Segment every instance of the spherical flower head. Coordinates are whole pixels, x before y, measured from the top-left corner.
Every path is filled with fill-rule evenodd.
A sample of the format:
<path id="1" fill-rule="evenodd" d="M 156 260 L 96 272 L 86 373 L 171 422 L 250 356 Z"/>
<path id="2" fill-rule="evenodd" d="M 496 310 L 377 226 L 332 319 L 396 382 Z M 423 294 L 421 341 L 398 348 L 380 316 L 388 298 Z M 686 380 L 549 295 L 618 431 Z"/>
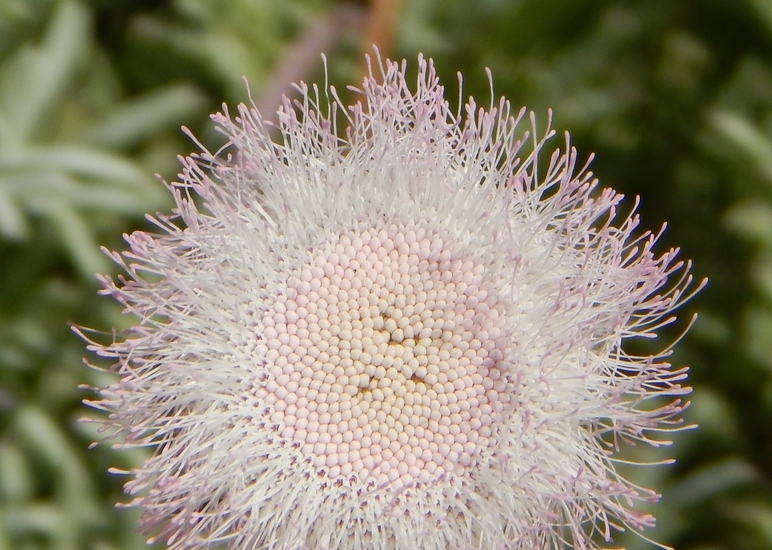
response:
<path id="1" fill-rule="evenodd" d="M 525 110 L 513 115 L 506 100 L 482 109 L 471 100 L 457 112 L 451 111 L 431 62 L 419 57 L 415 89 L 406 82 L 406 64 L 377 60 L 355 103 L 344 110 L 335 91 L 299 86 L 300 101 L 285 100 L 274 128 L 247 105 L 233 119 L 226 108 L 212 118 L 228 140 L 225 148 L 184 158 L 179 181 L 168 185 L 177 204 L 173 216 L 156 216 L 157 233 L 136 232 L 126 238 L 131 251 L 111 255 L 128 274 L 117 282 L 104 276 L 104 289 L 138 318 L 137 324 L 108 345 L 91 344 L 92 351 L 112 359 L 120 380 L 101 390 L 94 405 L 110 412 L 107 422 L 123 446 L 150 446 L 153 455 L 131 473 L 125 489 L 143 511 L 141 529 L 172 548 L 207 548 L 221 543 L 237 549 L 484 548 L 595 548 L 617 529 L 649 527 L 654 519 L 634 509 L 636 501 L 657 499 L 657 494 L 632 484 L 616 473 L 614 455 L 621 441 L 654 443 L 646 434 L 677 426 L 687 369 L 668 364 L 669 347 L 652 356 L 637 356 L 626 350 L 627 339 L 653 337 L 690 293 L 689 265 L 676 260 L 676 249 L 655 255 L 656 234 L 636 235 L 637 215 L 616 216 L 621 194 L 601 189 L 568 143 L 545 159 L 543 148 L 552 131 L 537 139 L 533 114 L 527 131 L 520 129 Z"/>

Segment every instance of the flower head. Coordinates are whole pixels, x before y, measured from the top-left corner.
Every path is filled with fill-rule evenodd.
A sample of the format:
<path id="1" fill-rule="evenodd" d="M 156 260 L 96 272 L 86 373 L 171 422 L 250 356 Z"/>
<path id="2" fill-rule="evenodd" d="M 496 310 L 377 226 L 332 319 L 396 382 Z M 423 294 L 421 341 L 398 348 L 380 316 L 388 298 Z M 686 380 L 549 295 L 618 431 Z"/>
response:
<path id="1" fill-rule="evenodd" d="M 451 112 L 431 63 L 420 57 L 416 91 L 406 84 L 405 64 L 377 61 L 381 79 L 365 78 L 359 101 L 343 112 L 334 89 L 328 91 L 335 100 L 321 100 L 317 89 L 300 86 L 302 100 L 277 112 L 282 140 L 272 141 L 267 123 L 256 111 L 241 104 L 234 119 L 225 110 L 212 118 L 229 141 L 221 151 L 187 156 L 178 182 L 169 185 L 177 204 L 174 215 L 154 218 L 160 233 L 136 232 L 126 238 L 131 251 L 112 255 L 129 275 L 118 282 L 103 277 L 104 289 L 139 319 L 136 326 L 108 345 L 91 344 L 96 353 L 113 359 L 121 380 L 100 391 L 96 405 L 111 412 L 108 422 L 130 446 L 151 446 L 153 455 L 131 474 L 126 490 L 144 510 L 140 526 L 173 548 L 198 548 L 226 540 L 232 548 L 497 548 L 596 547 L 592 537 L 610 540 L 612 528 L 649 526 L 653 519 L 632 509 L 635 501 L 655 499 L 657 494 L 630 484 L 615 471 L 613 453 L 619 440 L 650 441 L 646 433 L 677 423 L 686 372 L 667 363 L 669 348 L 653 356 L 638 357 L 625 350 L 626 339 L 653 336 L 683 301 L 691 279 L 676 250 L 654 254 L 655 234 L 635 235 L 637 215 L 617 217 L 618 193 L 598 187 L 568 144 L 537 166 L 545 141 L 519 129 L 525 110 L 513 116 L 506 100 L 482 110 L 471 99 L 459 113 Z"/>

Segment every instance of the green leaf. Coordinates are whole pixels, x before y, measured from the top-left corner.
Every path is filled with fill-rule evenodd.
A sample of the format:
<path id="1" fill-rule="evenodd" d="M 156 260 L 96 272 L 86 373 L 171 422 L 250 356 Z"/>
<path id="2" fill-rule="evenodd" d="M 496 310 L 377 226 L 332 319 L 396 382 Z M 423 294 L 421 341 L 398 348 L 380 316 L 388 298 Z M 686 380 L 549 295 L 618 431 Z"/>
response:
<path id="1" fill-rule="evenodd" d="M 83 279 L 87 281 L 94 281 L 94 274 L 107 272 L 108 262 L 100 252 L 99 247 L 95 241 L 89 225 L 77 211 L 62 202 L 48 202 L 43 205 L 47 216 L 57 229 L 58 235 L 71 259 Z"/>
<path id="2" fill-rule="evenodd" d="M 746 238 L 761 244 L 766 248 L 772 249 L 772 204 L 755 200 L 746 200 L 746 201 L 738 203 L 729 208 L 725 217 L 725 221 L 729 229 Z"/>
<path id="3" fill-rule="evenodd" d="M 160 131 L 188 120 L 206 105 L 206 97 L 194 86 L 180 84 L 153 91 L 138 98 L 121 103 L 107 116 L 93 127 L 90 133 L 91 139 L 102 146 L 120 148 L 132 146 Z"/>
<path id="4" fill-rule="evenodd" d="M 716 461 L 706 465 L 685 477 L 668 491 L 668 499 L 681 506 L 692 506 L 700 504 L 702 501 L 713 498 L 730 490 L 754 485 L 760 482 L 762 478 L 758 471 L 742 458 L 731 458 Z"/>
<path id="5" fill-rule="evenodd" d="M 4 181 L 0 178 L 0 237 L 12 240 L 22 240 L 28 237 L 29 229 L 25 217 L 22 211 L 13 199 L 10 193 L 6 190 Z"/>
<path id="6" fill-rule="evenodd" d="M 42 43 L 38 47 L 22 49 L 10 63 L 0 77 L 0 107 L 3 123 L 0 127 L 0 144 L 25 143 L 31 138 L 34 131 L 41 128 L 50 108 L 72 80 L 77 64 L 82 61 L 86 46 L 85 39 L 88 35 L 89 15 L 85 7 L 76 2 L 61 1 L 55 12 Z"/>
<path id="7" fill-rule="evenodd" d="M 723 110 L 716 110 L 709 114 L 708 119 L 715 129 L 727 140 L 756 165 L 759 172 L 772 185 L 772 140 L 758 129 L 743 116 Z"/>
<path id="8" fill-rule="evenodd" d="M 26 500 L 33 496 L 33 479 L 34 473 L 31 462 L 25 460 L 23 452 L 12 441 L 0 440 L 0 501 Z"/>
<path id="9" fill-rule="evenodd" d="M 768 31 L 772 36 L 772 0 L 749 0 L 749 2 L 758 14 L 761 20 L 766 26 Z"/>
<path id="10" fill-rule="evenodd" d="M 17 150 L 8 150 L 0 155 L 0 170 L 7 171 L 42 171 L 47 170 L 59 172 L 71 172 L 75 174 L 100 180 L 106 184 L 123 183 L 134 185 L 146 184 L 151 178 L 140 170 L 132 163 L 117 155 L 88 147 L 69 145 L 58 145 L 45 147 L 34 147 Z"/>

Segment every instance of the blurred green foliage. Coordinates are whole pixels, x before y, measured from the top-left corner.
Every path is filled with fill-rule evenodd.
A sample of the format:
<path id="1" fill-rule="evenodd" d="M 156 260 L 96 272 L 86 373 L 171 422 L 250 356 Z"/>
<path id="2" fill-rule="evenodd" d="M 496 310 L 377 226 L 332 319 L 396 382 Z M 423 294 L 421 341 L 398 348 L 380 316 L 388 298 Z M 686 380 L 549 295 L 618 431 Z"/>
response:
<path id="1" fill-rule="evenodd" d="M 669 222 L 661 247 L 679 245 L 711 283 L 682 316 L 698 309 L 701 317 L 672 360 L 690 366 L 694 392 L 687 419 L 701 428 L 676 434 L 677 444 L 665 452 L 633 448 L 636 460 L 678 459 L 676 465 L 639 469 L 630 474 L 664 493 L 654 510 L 660 525 L 646 535 L 680 549 L 772 549 L 772 82 L 772 0 L 442 0 L 402 1 L 395 56 L 414 58 L 419 51 L 434 58 L 454 102 L 456 71 L 464 72 L 464 92 L 484 104 L 490 93 L 484 67 L 492 68 L 496 92 L 541 114 L 552 107 L 558 129 L 569 129 L 580 151 L 597 153 L 594 169 L 604 184 L 642 199 L 641 211 L 646 228 Z M 68 329 L 67 323 L 106 328 L 127 324 L 111 301 L 97 298 L 94 272 L 113 272 L 98 246 L 120 247 L 120 233 L 144 226 L 142 215 L 171 207 L 164 188 L 151 175 L 174 178 L 177 155 L 191 149 L 177 128 L 190 125 L 208 143 L 216 143 L 206 118 L 224 100 L 232 104 L 247 97 L 241 76 L 247 76 L 254 96 L 270 81 L 284 52 L 337 5 L 330 0 L 134 0 L 6 0 L 0 3 L 0 549 L 144 549 L 144 538 L 133 533 L 136 512 L 112 508 L 121 497 L 121 478 L 107 473 L 110 465 L 125 469 L 143 458 L 140 454 L 87 448 L 97 435 L 93 425 L 76 422 L 83 414 L 81 384 L 103 384 L 105 375 L 82 365 L 83 345 Z M 337 87 L 358 78 L 359 61 L 350 40 L 327 52 Z M 652 547 L 634 535 L 623 534 L 616 543 L 632 549 Z"/>

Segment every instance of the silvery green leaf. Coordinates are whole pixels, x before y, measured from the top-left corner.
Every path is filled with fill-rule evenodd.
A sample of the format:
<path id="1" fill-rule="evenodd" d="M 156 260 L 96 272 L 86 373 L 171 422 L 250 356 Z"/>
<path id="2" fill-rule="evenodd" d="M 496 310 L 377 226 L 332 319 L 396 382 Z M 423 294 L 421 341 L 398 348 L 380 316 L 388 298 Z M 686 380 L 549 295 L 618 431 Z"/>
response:
<path id="1" fill-rule="evenodd" d="M 0 237 L 12 240 L 24 240 L 28 235 L 29 229 L 24 214 L 14 200 L 12 195 L 5 189 L 3 180 L 0 178 Z"/>
<path id="2" fill-rule="evenodd" d="M 751 7 L 755 9 L 761 21 L 767 28 L 767 33 L 772 33 L 772 0 L 748 0 Z"/>
<path id="3" fill-rule="evenodd" d="M 702 501 L 713 497 L 731 489 L 750 486 L 758 482 L 762 479 L 759 472 L 743 459 L 739 458 L 730 458 L 713 462 L 684 478 L 668 492 L 668 499 L 680 505 L 695 505 Z"/>
<path id="4" fill-rule="evenodd" d="M 753 548 L 767 549 L 772 547 L 772 507 L 769 502 L 756 498 L 746 498 L 744 499 L 733 499 L 723 505 L 725 513 L 739 523 L 747 528 L 754 543 L 756 543 Z"/>
<path id="5" fill-rule="evenodd" d="M 729 229 L 745 237 L 758 242 L 768 248 L 772 248 L 772 204 L 755 200 L 747 200 L 747 201 L 736 204 L 729 208 L 725 216 L 725 220 Z"/>
<path id="6" fill-rule="evenodd" d="M 7 508 L 5 515 L 5 527 L 9 535 L 17 537 L 34 534 L 50 537 L 61 536 L 66 529 L 62 508 L 53 504 L 47 503 L 26 503 Z"/>
<path id="7" fill-rule="evenodd" d="M 772 184 L 772 141 L 747 119 L 740 115 L 725 110 L 716 110 L 709 115 L 709 120 L 716 130 L 755 163 L 760 174 Z"/>
<path id="8" fill-rule="evenodd" d="M 47 216 L 57 229 L 58 235 L 66 250 L 82 277 L 86 280 L 93 280 L 93 274 L 105 270 L 108 264 L 104 257 L 99 253 L 99 248 L 93 237 L 89 225 L 77 211 L 64 203 L 56 201 L 45 204 L 45 209 Z"/>
<path id="9" fill-rule="evenodd" d="M 149 176 L 141 171 L 132 163 L 117 155 L 92 148 L 72 145 L 33 147 L 18 150 L 10 150 L 0 155 L 0 170 L 6 171 L 29 170 L 47 170 L 69 172 L 79 175 L 97 179 L 106 184 L 123 183 L 133 185 L 141 185 L 153 180 Z"/>
<path id="10" fill-rule="evenodd" d="M 82 59 L 89 20 L 87 9 L 77 2 L 63 1 L 56 10 L 42 43 L 35 47 L 28 47 L 21 50 L 0 76 L 0 110 L 4 112 L 6 123 L 2 129 L 4 133 L 0 138 L 1 142 L 26 142 L 48 116 L 48 110 L 70 81 L 78 62 Z"/>
<path id="11" fill-rule="evenodd" d="M 722 441 L 726 444 L 730 445 L 738 442 L 739 427 L 736 413 L 725 396 L 707 386 L 701 386 L 696 388 L 690 397 L 690 405 L 685 414 L 687 422 L 698 425 L 698 429 L 685 435 L 684 439 L 691 440 L 697 443 L 704 441 L 704 437 Z"/>
<path id="12" fill-rule="evenodd" d="M 154 133 L 181 123 L 204 105 L 205 99 L 202 93 L 195 87 L 188 85 L 173 85 L 163 89 L 157 90 L 120 104 L 99 123 L 94 126 L 90 134 L 93 141 L 104 147 L 125 147 L 134 145 Z"/>
<path id="13" fill-rule="evenodd" d="M 745 346 L 745 352 L 754 360 L 768 369 L 772 371 L 772 316 L 767 308 L 761 303 L 748 307 L 744 313 L 743 318 L 743 329 L 742 333 Z M 767 282 L 765 286 L 772 284 Z"/>
<path id="14" fill-rule="evenodd" d="M 35 406 L 22 406 L 17 409 L 12 422 L 14 432 L 20 440 L 27 451 L 32 453 L 46 464 L 49 468 L 58 469 L 67 458 L 72 456 L 72 450 L 66 436 L 54 422 L 45 413 Z"/>
<path id="15" fill-rule="evenodd" d="M 30 461 L 26 460 L 23 453 L 13 441 L 0 440 L 0 500 L 6 501 L 13 500 L 22 500 L 30 498 L 33 494 L 33 481 L 34 475 Z"/>
<path id="16" fill-rule="evenodd" d="M 68 193 L 67 198 L 71 205 L 83 208 L 102 209 L 106 211 L 128 215 L 137 215 L 146 211 L 149 205 L 155 205 L 159 203 L 158 193 L 140 193 L 131 190 L 102 186 L 79 185 Z"/>

